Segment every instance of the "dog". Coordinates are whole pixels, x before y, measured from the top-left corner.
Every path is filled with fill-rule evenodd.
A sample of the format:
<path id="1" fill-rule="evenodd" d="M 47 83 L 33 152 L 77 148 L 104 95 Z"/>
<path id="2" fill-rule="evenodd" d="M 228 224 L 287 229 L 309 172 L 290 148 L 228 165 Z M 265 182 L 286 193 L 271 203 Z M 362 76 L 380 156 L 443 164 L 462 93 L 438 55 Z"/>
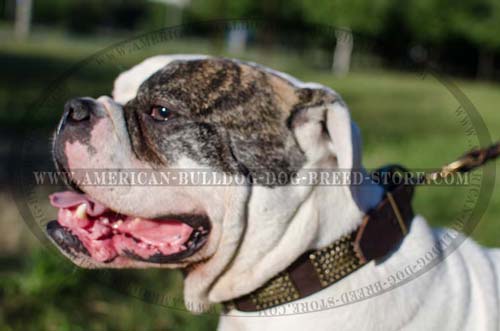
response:
<path id="1" fill-rule="evenodd" d="M 365 176 L 360 185 L 293 185 L 292 178 L 314 169 L 347 169 L 363 173 L 360 133 L 341 97 L 328 87 L 313 83 L 304 83 L 288 75 L 254 63 L 200 55 L 163 55 L 150 58 L 120 74 L 115 81 L 111 97 L 78 98 L 68 101 L 53 140 L 53 158 L 58 169 L 73 174 L 72 190 L 51 195 L 51 203 L 59 209 L 58 220 L 47 224 L 48 235 L 61 251 L 77 265 L 87 268 L 179 268 L 185 270 L 184 299 L 190 311 L 199 312 L 216 303 L 232 302 L 260 288 L 290 266 L 306 252 L 318 251 L 359 228 L 367 214 L 385 198 L 384 187 Z M 384 257 L 368 261 L 332 284 L 303 297 L 286 298 L 260 309 L 245 311 L 229 304 L 219 323 L 219 330 L 301 330 L 310 326 L 322 330 L 499 330 L 499 250 L 485 250 L 468 238 L 448 256 L 444 254 L 447 242 L 439 238 L 465 239 L 456 231 L 431 229 L 423 217 L 417 215 L 409 219 L 407 233 Z M 131 170 L 156 172 L 195 169 L 222 174 L 239 185 L 132 185 L 87 185 L 76 179 L 80 169 L 92 170 L 111 169 L 121 173 Z M 438 262 L 421 275 L 389 291 L 384 291 L 388 283 L 397 283 L 398 271 L 411 269 L 415 261 L 425 264 L 430 251 Z M 265 180 L 269 174 L 286 178 L 279 186 Z M 280 279 L 288 285 L 289 278 Z"/>

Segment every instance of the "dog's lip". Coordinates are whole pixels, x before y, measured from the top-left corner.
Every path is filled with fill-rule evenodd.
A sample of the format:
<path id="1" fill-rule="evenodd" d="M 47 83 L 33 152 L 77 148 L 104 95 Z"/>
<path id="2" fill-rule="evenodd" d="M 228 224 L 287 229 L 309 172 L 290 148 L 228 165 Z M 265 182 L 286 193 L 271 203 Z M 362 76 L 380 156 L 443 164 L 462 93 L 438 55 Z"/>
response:
<path id="1" fill-rule="evenodd" d="M 204 214 L 168 214 L 158 217 L 151 218 L 154 220 L 159 221 L 167 219 L 173 219 L 178 220 L 186 224 L 195 229 L 200 227 L 200 226 L 209 231 L 211 230 L 211 223 L 209 217 Z"/>
<path id="2" fill-rule="evenodd" d="M 82 254 L 91 259 L 91 255 L 78 237 L 73 234 L 70 229 L 60 224 L 56 219 L 46 224 L 46 231 L 52 241 L 58 245 L 65 252 L 74 258 L 79 254 Z M 146 259 L 130 251 L 125 252 L 124 256 L 130 259 L 142 262 L 146 262 L 158 264 L 177 263 L 183 262 L 182 260 L 187 258 L 193 255 L 201 249 L 208 240 L 208 234 L 200 234 L 200 232 L 194 231 L 189 238 L 188 241 L 194 241 L 193 245 L 188 246 L 186 250 L 178 253 L 168 255 L 160 254 L 155 254 Z M 109 260 L 102 262 L 107 264 L 111 263 L 119 256 L 117 256 Z"/>
<path id="3" fill-rule="evenodd" d="M 99 203 L 86 195 L 70 192 L 62 192 L 51 195 L 51 204 L 59 209 L 58 221 L 47 223 L 47 232 L 53 241 L 62 249 L 72 257 L 83 253 L 97 262 L 109 263 L 119 257 L 154 263 L 171 263 L 178 262 L 196 253 L 207 241 L 212 226 L 208 216 L 203 214 L 166 214 L 160 217 L 150 218 L 142 218 L 113 212 L 110 208 Z M 87 211 L 86 216 L 81 218 L 78 212 L 80 207 Z"/>
<path id="4" fill-rule="evenodd" d="M 65 227 L 59 224 L 58 220 L 54 220 L 46 223 L 46 231 L 50 238 L 62 249 L 71 256 L 75 257 L 75 254 L 81 253 L 87 256 L 90 256 L 90 254 L 80 240 L 74 235 Z"/>

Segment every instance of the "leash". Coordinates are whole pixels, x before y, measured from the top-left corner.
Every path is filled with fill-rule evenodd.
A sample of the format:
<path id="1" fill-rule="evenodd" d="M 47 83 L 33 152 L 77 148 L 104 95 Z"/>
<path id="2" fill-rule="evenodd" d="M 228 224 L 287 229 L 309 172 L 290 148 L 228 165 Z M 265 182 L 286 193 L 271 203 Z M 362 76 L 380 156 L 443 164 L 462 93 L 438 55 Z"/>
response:
<path id="1" fill-rule="evenodd" d="M 500 142 L 496 143 L 484 148 L 473 149 L 463 155 L 454 161 L 445 165 L 434 171 L 424 174 L 419 174 L 418 177 L 411 177 L 406 183 L 414 186 L 433 183 L 438 180 L 443 179 L 458 173 L 466 173 L 476 169 L 482 166 L 488 162 L 500 157 Z M 378 180 L 383 177 L 388 178 L 394 178 L 393 175 L 401 175 L 410 173 L 408 169 L 398 164 L 390 164 L 379 168 L 372 172 L 371 177 Z M 379 184 L 390 191 L 400 184 L 394 184 L 398 181 L 388 181 Z"/>
<path id="2" fill-rule="evenodd" d="M 259 288 L 247 294 L 222 303 L 226 312 L 232 309 L 249 312 L 265 309 L 294 301 L 308 296 L 336 283 L 372 260 L 377 261 L 391 255 L 399 246 L 407 234 L 414 215 L 411 204 L 414 188 L 418 185 L 430 183 L 439 179 L 447 177 L 459 172 L 463 173 L 471 171 L 500 156 L 500 142 L 485 148 L 473 149 L 454 161 L 432 172 L 420 175 L 408 182 L 396 181 L 381 183 L 385 191 L 384 197 L 380 203 L 365 215 L 360 226 L 353 231 L 323 248 L 307 251 L 297 258 L 292 264 L 272 278 Z M 393 178 L 409 171 L 400 165 L 387 165 L 373 172 L 371 177 L 389 175 Z"/>
<path id="3" fill-rule="evenodd" d="M 444 166 L 440 169 L 423 176 L 416 184 L 428 183 L 436 180 L 450 176 L 458 172 L 463 173 L 468 172 L 484 165 L 489 161 L 494 160 L 500 156 L 500 141 L 488 147 L 471 150 L 456 160 Z"/>
<path id="4" fill-rule="evenodd" d="M 494 160 L 500 156 L 500 142 L 496 143 L 484 148 L 473 149 L 463 155 L 456 160 L 443 166 L 439 169 L 429 173 L 419 175 L 415 180 L 410 180 L 408 184 L 414 186 L 428 184 L 451 176 L 457 173 L 464 173 L 469 172 L 478 168 L 490 161 Z M 386 189 L 386 197 L 392 208 L 403 234 L 406 235 L 408 231 L 404 220 L 400 213 L 392 192 L 399 185 L 392 182 L 387 182 L 381 185 Z M 391 165 L 387 165 L 376 170 L 372 173 L 372 177 L 375 176 L 391 175 L 405 173 L 409 173 L 406 168 L 396 163 Z"/>

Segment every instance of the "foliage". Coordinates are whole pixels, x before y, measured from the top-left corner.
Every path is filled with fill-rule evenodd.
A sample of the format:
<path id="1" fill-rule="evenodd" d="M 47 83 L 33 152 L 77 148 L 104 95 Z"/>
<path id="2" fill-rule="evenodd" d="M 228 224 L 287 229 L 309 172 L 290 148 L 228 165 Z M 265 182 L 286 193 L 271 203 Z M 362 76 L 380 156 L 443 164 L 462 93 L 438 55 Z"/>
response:
<path id="1" fill-rule="evenodd" d="M 235 1 L 223 0 L 188 0 L 186 8 L 180 9 L 173 5 L 159 1 L 137 0 L 45 0 L 34 2 L 33 18 L 35 23 L 62 27 L 71 32 L 81 34 L 94 34 L 98 32 L 127 31 L 159 28 L 166 25 L 174 25 L 182 23 L 230 18 L 258 18 L 300 27 L 308 23 L 313 23 L 352 29 L 355 34 L 361 34 L 385 40 L 387 51 L 384 56 L 392 61 L 407 55 L 416 44 L 430 49 L 431 60 L 455 73 L 466 74 L 476 73 L 485 78 L 496 78 L 495 58 L 500 54 L 500 6 L 499 0 L 465 0 L 461 1 L 443 0 L 318 0 L 313 2 L 306 0 L 270 0 L 262 1 L 240 0 Z M 0 15 L 9 20 L 13 20 L 13 0 L 0 0 Z M 268 42 L 272 43 L 273 37 L 271 33 Z"/>
<path id="2" fill-rule="evenodd" d="M 405 19 L 413 34 L 416 41 L 437 43 L 442 42 L 448 37 L 452 28 L 449 8 L 453 1 L 445 0 L 409 0 L 403 10 L 403 14 L 405 15 Z"/>
<path id="3" fill-rule="evenodd" d="M 500 49 L 500 36 L 498 32 L 500 31 L 500 2 L 495 0 L 466 0 L 452 3 L 454 10 L 450 10 L 451 21 L 456 33 L 462 35 L 475 44 L 490 49 Z"/>
<path id="4" fill-rule="evenodd" d="M 354 31 L 372 35 L 376 35 L 381 32 L 389 10 L 391 5 L 395 5 L 395 1 L 391 0 L 368 1 L 364 0 L 322 0 L 316 1 L 312 6 L 310 1 L 301 0 L 301 8 L 307 20 L 313 22 L 320 23 L 337 27 L 347 27 Z"/>
<path id="5" fill-rule="evenodd" d="M 283 21 L 287 21 L 294 20 L 300 24 L 301 14 L 300 0 L 272 0 L 262 1 L 242 0 L 236 1 L 214 0 L 193 0 L 189 9 L 192 14 L 199 19 L 205 20 L 219 18 L 226 18 L 249 17 L 263 19 L 275 19 Z"/>

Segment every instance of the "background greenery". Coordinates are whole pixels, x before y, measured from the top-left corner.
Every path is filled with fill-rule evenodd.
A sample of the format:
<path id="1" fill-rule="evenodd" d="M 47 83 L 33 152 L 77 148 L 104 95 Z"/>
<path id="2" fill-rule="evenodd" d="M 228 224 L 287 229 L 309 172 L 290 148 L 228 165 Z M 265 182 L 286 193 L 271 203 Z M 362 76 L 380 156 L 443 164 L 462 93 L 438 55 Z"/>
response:
<path id="1" fill-rule="evenodd" d="M 36 165 L 50 166 L 49 139 L 60 115 L 64 97 L 58 98 L 53 109 L 35 103 L 48 85 L 79 61 L 115 42 L 172 22 L 183 23 L 222 17 L 251 16 L 274 20 L 282 27 L 269 36 L 251 33 L 249 46 L 241 53 L 230 53 L 226 46 L 226 35 L 203 29 L 145 50 L 121 57 L 113 63 L 97 66 L 85 66 L 60 82 L 69 96 L 109 94 L 116 74 L 149 55 L 164 53 L 203 53 L 230 56 L 256 61 L 287 72 L 303 80 L 320 82 L 333 88 L 343 96 L 363 134 L 364 162 L 369 169 L 388 163 L 402 163 L 410 168 L 433 168 L 454 159 L 470 147 L 455 111 L 460 104 L 432 74 L 421 75 L 420 67 L 411 64 L 410 51 L 416 45 L 423 47 L 442 77 L 448 76 L 472 102 L 486 122 L 494 140 L 499 139 L 500 119 L 500 95 L 495 61 L 488 72 L 481 72 L 479 64 L 484 51 L 495 59 L 497 48 L 495 27 L 498 8 L 494 1 L 465 1 L 459 5 L 442 0 L 408 1 L 401 7 L 391 0 L 377 1 L 319 1 L 314 7 L 301 0 L 254 2 L 194 1 L 183 10 L 157 3 L 136 1 L 112 1 L 104 3 L 95 1 L 34 1 L 33 30 L 28 39 L 21 41 L 12 38 L 12 9 L 7 1 L 0 1 L 3 20 L 0 30 L 0 161 L 0 184 L 5 188 L 0 195 L 0 330 L 213 330 L 217 323 L 217 314 L 194 315 L 184 311 L 181 303 L 159 305 L 159 296 L 177 300 L 182 297 L 182 276 L 176 271 L 154 270 L 126 271 L 85 271 L 76 268 L 34 236 L 35 229 L 25 224 L 8 192 L 14 189 L 5 168 L 11 157 L 20 151 L 26 126 L 34 136 L 35 153 L 30 156 Z M 460 215 L 467 189 L 458 187 L 424 187 L 417 191 L 415 209 L 436 226 L 449 225 Z M 350 27 L 355 33 L 355 48 L 351 73 L 343 77 L 334 76 L 330 71 L 334 43 L 327 37 L 308 31 L 308 21 Z M 500 192 L 496 189 L 486 212 L 471 235 L 483 245 L 500 246 L 499 231 Z M 39 189 L 37 197 L 49 215 L 56 213 L 46 204 L 47 187 Z"/>

